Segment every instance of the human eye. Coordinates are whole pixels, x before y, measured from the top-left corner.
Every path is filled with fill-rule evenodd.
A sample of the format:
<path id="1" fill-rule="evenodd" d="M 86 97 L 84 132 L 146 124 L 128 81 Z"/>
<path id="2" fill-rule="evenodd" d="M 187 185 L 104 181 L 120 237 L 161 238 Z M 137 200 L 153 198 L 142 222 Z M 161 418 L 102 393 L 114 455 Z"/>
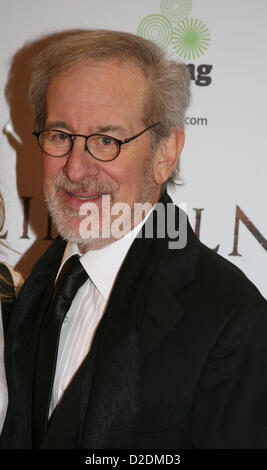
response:
<path id="1" fill-rule="evenodd" d="M 93 135 L 88 139 L 88 143 L 91 148 L 92 149 L 98 151 L 103 151 L 107 152 L 110 151 L 114 151 L 115 148 L 116 150 L 116 144 L 117 146 L 116 140 L 112 137 L 107 135 L 99 134 L 95 134 L 97 135 Z"/>
<path id="2" fill-rule="evenodd" d="M 87 142 L 88 147 L 91 154 L 95 157 L 101 159 L 99 160 L 111 159 L 117 154 L 118 150 L 118 145 L 116 139 L 110 136 L 102 134 L 96 134 L 91 136 L 90 136 Z"/>
<path id="3" fill-rule="evenodd" d="M 39 140 L 40 145 L 41 145 L 45 152 L 52 155 L 58 152 L 61 152 L 66 153 L 70 147 L 71 144 L 69 135 L 66 133 L 62 131 L 58 130 L 49 130 L 42 133 L 41 134 Z"/>
<path id="4" fill-rule="evenodd" d="M 114 145 L 115 141 L 114 142 L 114 138 L 111 137 L 106 135 L 99 135 L 98 138 L 98 144 L 106 147 Z"/>
<path id="5" fill-rule="evenodd" d="M 68 142 L 69 141 L 69 137 L 66 133 L 59 131 L 48 131 L 48 136 L 47 136 L 49 141 L 54 143 L 55 144 L 64 144 Z"/>

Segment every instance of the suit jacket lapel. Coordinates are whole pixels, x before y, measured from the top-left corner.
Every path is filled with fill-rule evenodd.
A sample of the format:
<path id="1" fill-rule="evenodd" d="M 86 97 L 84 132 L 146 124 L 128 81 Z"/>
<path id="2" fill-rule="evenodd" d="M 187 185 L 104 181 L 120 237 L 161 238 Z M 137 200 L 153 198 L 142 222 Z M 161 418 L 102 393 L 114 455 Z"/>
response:
<path id="1" fill-rule="evenodd" d="M 153 350 L 169 331 L 171 329 L 179 322 L 183 315 L 183 310 L 172 293 L 168 288 L 158 272 L 156 273 L 147 308 L 146 314 L 143 321 L 139 336 L 140 351 L 143 358 Z"/>
<path id="2" fill-rule="evenodd" d="M 182 249 L 170 249 L 165 245 L 163 252 L 154 277 L 146 313 L 140 335 L 140 347 L 143 357 L 150 352 L 181 319 L 184 313 L 183 308 L 179 301 L 179 290 L 194 280 L 195 276 L 196 264 L 198 256 L 200 243 L 193 232 L 187 221 L 187 245 Z"/>

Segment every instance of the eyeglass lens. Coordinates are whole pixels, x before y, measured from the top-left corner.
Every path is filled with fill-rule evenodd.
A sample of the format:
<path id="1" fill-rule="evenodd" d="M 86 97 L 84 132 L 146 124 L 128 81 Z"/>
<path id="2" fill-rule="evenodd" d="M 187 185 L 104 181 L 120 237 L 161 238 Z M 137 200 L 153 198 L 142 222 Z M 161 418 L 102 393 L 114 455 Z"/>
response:
<path id="1" fill-rule="evenodd" d="M 68 134 L 58 131 L 52 130 L 42 132 L 39 136 L 39 143 L 44 152 L 52 156 L 60 157 L 68 154 L 72 148 L 73 142 L 77 137 L 71 138 Z M 92 135 L 87 138 L 87 147 L 92 156 L 98 159 L 103 160 L 109 160 L 115 158 L 119 152 L 119 145 L 116 140 L 109 136 L 98 134 L 100 135 Z"/>

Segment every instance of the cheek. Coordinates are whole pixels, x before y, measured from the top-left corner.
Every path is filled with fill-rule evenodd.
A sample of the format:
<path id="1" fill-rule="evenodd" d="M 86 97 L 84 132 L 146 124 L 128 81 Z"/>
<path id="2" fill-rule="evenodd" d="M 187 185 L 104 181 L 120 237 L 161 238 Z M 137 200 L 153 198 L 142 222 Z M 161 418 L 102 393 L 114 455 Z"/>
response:
<path id="1" fill-rule="evenodd" d="M 126 201 L 131 194 L 135 193 L 136 190 L 142 177 L 142 171 L 136 165 L 128 164 L 129 165 L 123 164 L 124 165 L 119 165 L 115 167 L 111 170 L 107 172 L 110 178 L 115 181 L 118 186 L 118 193 L 122 202 Z"/>
<path id="2" fill-rule="evenodd" d="M 43 174 L 44 182 L 48 187 L 51 183 L 50 182 L 58 175 L 63 173 L 65 162 L 59 159 L 52 158 L 44 156 L 43 161 Z"/>
<path id="3" fill-rule="evenodd" d="M 117 183 L 120 188 L 120 192 L 134 192 L 142 183 L 147 162 L 148 158 L 146 158 L 148 153 L 143 152 L 139 150 L 135 150 L 134 152 L 125 153 L 120 155 L 121 158 L 114 161 L 111 167 L 105 167 L 106 173 L 113 180 Z"/>

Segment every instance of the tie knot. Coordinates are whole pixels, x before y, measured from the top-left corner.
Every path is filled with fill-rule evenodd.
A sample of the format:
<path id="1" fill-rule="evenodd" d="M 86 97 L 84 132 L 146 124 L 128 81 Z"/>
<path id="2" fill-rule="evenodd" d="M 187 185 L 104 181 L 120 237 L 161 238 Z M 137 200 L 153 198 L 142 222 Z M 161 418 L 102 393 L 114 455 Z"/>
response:
<path id="1" fill-rule="evenodd" d="M 88 278 L 88 275 L 80 262 L 78 255 L 73 255 L 65 262 L 60 273 L 55 286 L 55 294 L 67 300 L 72 300 L 80 287 L 85 283 Z"/>

